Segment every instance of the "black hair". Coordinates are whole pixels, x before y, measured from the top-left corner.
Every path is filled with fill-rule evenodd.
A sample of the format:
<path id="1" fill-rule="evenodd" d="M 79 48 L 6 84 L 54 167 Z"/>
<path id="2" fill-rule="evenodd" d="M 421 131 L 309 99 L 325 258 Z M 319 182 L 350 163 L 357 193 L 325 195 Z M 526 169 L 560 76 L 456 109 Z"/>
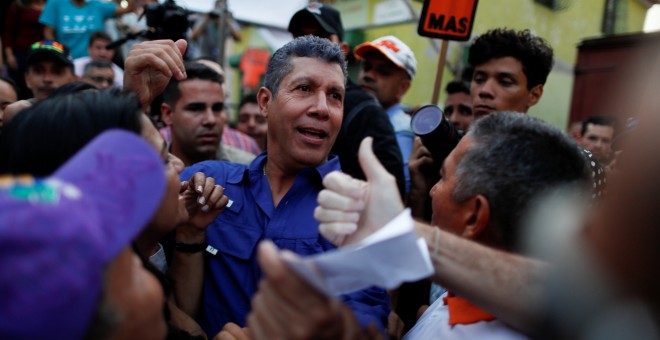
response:
<path id="1" fill-rule="evenodd" d="M 85 65 L 84 70 L 84 74 L 87 75 L 89 71 L 93 68 L 107 68 L 112 69 L 112 64 L 110 61 L 102 60 L 91 60 Z"/>
<path id="2" fill-rule="evenodd" d="M 109 34 L 104 31 L 96 31 L 91 34 L 88 42 L 88 46 L 92 46 L 93 43 L 97 40 L 105 40 L 109 42 L 113 41 Z"/>
<path id="3" fill-rule="evenodd" d="M 470 95 L 470 87 L 469 83 L 466 82 L 461 80 L 454 80 L 449 82 L 446 86 L 445 90 L 450 96 L 450 94 L 459 93 L 464 93 L 468 95 Z"/>
<path id="4" fill-rule="evenodd" d="M 488 31 L 475 39 L 469 49 L 468 63 L 475 67 L 496 58 L 512 57 L 520 61 L 522 65 L 523 71 L 527 79 L 527 88 L 530 89 L 536 86 L 545 84 L 553 65 L 553 50 L 547 41 L 540 37 L 533 34 L 527 29 L 519 31 L 505 28 L 497 28 Z"/>
<path id="5" fill-rule="evenodd" d="M 99 90 L 94 86 L 85 82 L 77 81 L 73 81 L 75 82 L 70 82 L 63 85 L 57 88 L 48 98 L 51 98 L 63 95 L 66 95 L 78 93 L 90 90 L 95 91 Z"/>
<path id="6" fill-rule="evenodd" d="M 140 105 L 135 95 L 124 95 L 112 89 L 112 91 L 88 91 L 49 97 L 24 110 L 13 118 L 0 135 L 0 174 L 30 174 L 38 177 L 50 175 L 86 144 L 103 131 L 115 128 L 122 129 L 141 134 L 142 129 Z"/>
<path id="7" fill-rule="evenodd" d="M 258 104 L 258 102 L 256 94 L 252 93 L 251 93 L 242 97 L 238 106 L 239 109 L 244 105 L 248 103 Z"/>
<path id="8" fill-rule="evenodd" d="M 206 80 L 217 83 L 221 85 L 223 84 L 224 80 L 223 76 L 204 64 L 196 62 L 187 62 L 185 66 L 187 77 L 184 81 L 197 79 Z M 177 81 L 173 76 L 163 92 L 163 101 L 169 105 L 174 107 L 181 96 L 181 92 L 179 88 L 180 81 Z"/>
<path id="9" fill-rule="evenodd" d="M 589 124 L 593 125 L 608 126 L 612 127 L 614 130 L 614 135 L 616 135 L 616 122 L 615 118 L 609 116 L 599 115 L 591 116 L 582 122 L 581 132 L 580 136 L 584 136 L 587 130 Z"/>

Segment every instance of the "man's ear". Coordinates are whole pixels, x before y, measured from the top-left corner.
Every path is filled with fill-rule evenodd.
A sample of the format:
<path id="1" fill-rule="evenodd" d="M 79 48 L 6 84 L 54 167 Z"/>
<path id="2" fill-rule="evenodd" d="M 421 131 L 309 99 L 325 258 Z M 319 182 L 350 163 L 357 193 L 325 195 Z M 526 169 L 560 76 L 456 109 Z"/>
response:
<path id="1" fill-rule="evenodd" d="M 265 87 L 261 87 L 258 92 L 257 95 L 257 101 L 261 112 L 267 119 L 268 117 L 268 108 L 273 96 L 270 90 Z"/>
<path id="2" fill-rule="evenodd" d="M 402 98 L 409 89 L 411 85 L 411 80 L 406 77 L 408 76 L 405 76 L 398 84 L 399 92 L 398 90 L 399 99 Z"/>
<path id="3" fill-rule="evenodd" d="M 345 42 L 342 42 L 338 44 L 340 48 L 343 52 L 345 57 L 347 57 L 350 51 L 350 49 L 349 45 Z"/>
<path id="4" fill-rule="evenodd" d="M 170 105 L 166 103 L 162 103 L 160 109 L 163 122 L 168 126 L 172 126 L 172 119 L 173 111 Z"/>
<path id="5" fill-rule="evenodd" d="M 474 240 L 479 238 L 485 234 L 490 221 L 490 208 L 489 203 L 486 197 L 482 195 L 477 195 L 470 198 L 462 204 L 469 214 L 465 227 L 461 236 L 465 238 Z"/>
<path id="6" fill-rule="evenodd" d="M 538 102 L 542 96 L 543 92 L 543 86 L 544 85 L 540 84 L 535 86 L 529 91 L 528 103 L 528 107 L 534 106 L 534 105 L 538 103 Z"/>

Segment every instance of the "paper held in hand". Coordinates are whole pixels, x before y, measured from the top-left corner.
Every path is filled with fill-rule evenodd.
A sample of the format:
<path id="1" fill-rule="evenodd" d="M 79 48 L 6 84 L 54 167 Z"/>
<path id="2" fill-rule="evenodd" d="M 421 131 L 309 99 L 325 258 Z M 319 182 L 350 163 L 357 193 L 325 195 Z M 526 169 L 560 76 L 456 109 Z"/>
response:
<path id="1" fill-rule="evenodd" d="M 332 296 L 349 293 L 373 286 L 389 289 L 394 288 L 405 282 L 415 281 L 430 276 L 434 271 L 426 243 L 423 239 L 418 237 L 413 230 L 414 223 L 409 209 L 408 208 L 378 231 L 357 244 L 303 258 L 295 256 L 283 256 L 286 263 L 310 284 L 327 295 Z"/>

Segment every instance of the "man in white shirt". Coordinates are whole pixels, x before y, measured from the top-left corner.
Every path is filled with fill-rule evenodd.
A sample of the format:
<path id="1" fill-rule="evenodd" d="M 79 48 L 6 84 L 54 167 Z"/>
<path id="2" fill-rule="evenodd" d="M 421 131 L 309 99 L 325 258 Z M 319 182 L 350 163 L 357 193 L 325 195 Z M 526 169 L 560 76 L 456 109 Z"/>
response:
<path id="1" fill-rule="evenodd" d="M 112 62 L 115 51 L 112 49 L 106 49 L 106 46 L 113 40 L 106 32 L 100 31 L 92 33 L 89 41 L 88 50 L 89 56 L 77 58 L 73 60 L 74 66 L 74 71 L 77 76 L 83 78 L 85 71 L 85 67 L 91 60 L 100 60 L 110 62 L 114 73 L 114 81 L 112 86 L 118 88 L 123 88 L 123 82 L 124 72 L 122 68 Z"/>

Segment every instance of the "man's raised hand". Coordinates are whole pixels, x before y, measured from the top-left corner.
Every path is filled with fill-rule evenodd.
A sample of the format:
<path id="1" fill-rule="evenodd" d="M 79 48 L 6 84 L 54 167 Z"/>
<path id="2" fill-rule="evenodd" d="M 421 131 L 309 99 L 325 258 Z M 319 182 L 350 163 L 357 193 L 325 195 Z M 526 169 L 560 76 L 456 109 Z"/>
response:
<path id="1" fill-rule="evenodd" d="M 174 77 L 178 80 L 184 80 L 186 77 L 183 55 L 187 47 L 187 42 L 181 38 L 175 42 L 171 40 L 164 40 L 148 41 L 137 44 L 133 46 L 128 55 L 125 62 L 124 83 L 124 89 L 136 93 L 143 108 L 148 107 L 156 96 L 160 94 L 165 88 L 169 82 L 170 78 Z"/>

